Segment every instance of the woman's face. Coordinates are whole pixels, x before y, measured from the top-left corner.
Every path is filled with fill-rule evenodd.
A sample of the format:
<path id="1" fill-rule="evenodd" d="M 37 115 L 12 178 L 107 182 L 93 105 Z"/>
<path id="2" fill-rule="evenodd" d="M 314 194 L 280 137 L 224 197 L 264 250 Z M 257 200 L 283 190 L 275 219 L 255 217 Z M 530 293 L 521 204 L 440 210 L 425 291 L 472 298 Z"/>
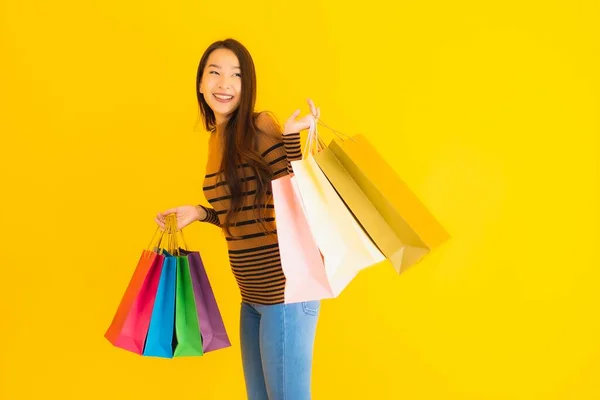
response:
<path id="1" fill-rule="evenodd" d="M 219 124 L 227 120 L 229 114 L 235 110 L 239 104 L 241 92 L 241 71 L 238 59 L 232 51 L 227 49 L 217 49 L 212 52 L 209 57 L 205 68 L 203 72 L 199 89 L 205 100 L 213 111 L 215 115 L 216 123 Z"/>

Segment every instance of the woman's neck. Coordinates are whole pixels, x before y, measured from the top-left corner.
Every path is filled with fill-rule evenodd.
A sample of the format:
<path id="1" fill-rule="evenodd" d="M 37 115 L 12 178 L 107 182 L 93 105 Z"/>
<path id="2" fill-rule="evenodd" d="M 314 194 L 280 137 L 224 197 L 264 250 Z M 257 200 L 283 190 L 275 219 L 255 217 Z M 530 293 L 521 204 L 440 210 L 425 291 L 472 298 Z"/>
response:
<path id="1" fill-rule="evenodd" d="M 221 121 L 223 122 L 216 123 L 215 126 L 215 133 L 219 135 L 223 135 L 226 125 L 226 121 Z"/>

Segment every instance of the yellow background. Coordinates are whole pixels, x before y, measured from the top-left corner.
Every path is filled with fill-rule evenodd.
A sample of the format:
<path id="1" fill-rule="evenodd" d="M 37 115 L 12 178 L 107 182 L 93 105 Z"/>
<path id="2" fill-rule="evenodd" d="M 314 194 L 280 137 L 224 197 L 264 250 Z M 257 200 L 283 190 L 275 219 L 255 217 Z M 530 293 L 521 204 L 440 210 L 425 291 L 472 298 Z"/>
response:
<path id="1" fill-rule="evenodd" d="M 600 66 L 599 6 L 597 2 L 370 1 L 352 8 L 344 1 L 187 1 L 161 2 L 1 0 L 0 5 L 0 107 L 3 258 L 0 265 L 0 399 L 178 399 L 243 399 L 244 389 L 238 342 L 239 291 L 226 263 L 226 245 L 216 227 L 198 224 L 185 230 L 189 245 L 202 252 L 233 346 L 200 358 L 165 360 L 143 358 L 115 348 L 102 338 L 142 250 L 153 236 L 155 212 L 173 206 L 204 201 L 201 189 L 208 137 L 196 123 L 198 115 L 194 89 L 197 64 L 204 48 L 217 39 L 233 36 L 248 46 L 258 67 L 258 108 L 272 110 L 282 122 L 296 107 L 307 113 L 306 98 L 311 96 L 322 109 L 322 120 L 345 133 L 364 133 L 449 231 L 453 239 L 408 273 L 398 277 L 388 265 L 380 265 L 362 274 L 338 299 L 324 303 L 318 329 L 314 369 L 314 399 L 598 399 L 600 364 L 598 224 L 598 158 Z M 333 135 L 321 127 L 327 140 Z"/>

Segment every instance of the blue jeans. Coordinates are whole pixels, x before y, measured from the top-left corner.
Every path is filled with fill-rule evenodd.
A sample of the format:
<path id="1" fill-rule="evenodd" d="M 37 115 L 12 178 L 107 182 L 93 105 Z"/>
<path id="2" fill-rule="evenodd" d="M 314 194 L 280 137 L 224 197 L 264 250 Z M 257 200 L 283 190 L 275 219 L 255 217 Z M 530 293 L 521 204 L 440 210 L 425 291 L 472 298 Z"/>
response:
<path id="1" fill-rule="evenodd" d="M 240 332 L 242 360 L 248 400 L 311 400 L 311 382 L 313 349 L 320 304 L 319 300 L 287 304 L 261 305 L 242 302 L 240 318 Z"/>

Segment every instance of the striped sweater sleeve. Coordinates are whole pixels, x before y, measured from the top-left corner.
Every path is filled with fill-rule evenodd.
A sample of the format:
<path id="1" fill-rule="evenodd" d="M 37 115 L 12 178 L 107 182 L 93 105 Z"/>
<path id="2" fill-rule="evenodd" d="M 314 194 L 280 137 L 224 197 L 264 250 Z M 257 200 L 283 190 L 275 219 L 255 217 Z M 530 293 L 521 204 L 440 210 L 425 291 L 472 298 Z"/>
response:
<path id="1" fill-rule="evenodd" d="M 275 118 L 266 113 L 261 113 L 257 121 L 257 125 L 261 132 L 259 139 L 259 147 L 261 150 L 261 157 L 269 164 L 274 180 L 288 174 L 293 174 L 293 169 L 290 161 L 302 160 L 301 139 L 299 132 L 283 134 L 282 130 Z"/>
<path id="2" fill-rule="evenodd" d="M 301 160 L 302 156 L 300 137 L 300 133 L 298 132 L 296 133 L 288 134 L 284 135 L 282 140 L 287 158 L 288 162 L 288 173 L 293 175 L 293 169 L 290 161 Z"/>
<path id="3" fill-rule="evenodd" d="M 206 211 L 206 218 L 202 220 L 199 221 L 202 222 L 206 222 L 214 225 L 221 228 L 221 224 L 216 211 L 212 208 L 203 206 L 204 205 L 197 205 Z"/>

